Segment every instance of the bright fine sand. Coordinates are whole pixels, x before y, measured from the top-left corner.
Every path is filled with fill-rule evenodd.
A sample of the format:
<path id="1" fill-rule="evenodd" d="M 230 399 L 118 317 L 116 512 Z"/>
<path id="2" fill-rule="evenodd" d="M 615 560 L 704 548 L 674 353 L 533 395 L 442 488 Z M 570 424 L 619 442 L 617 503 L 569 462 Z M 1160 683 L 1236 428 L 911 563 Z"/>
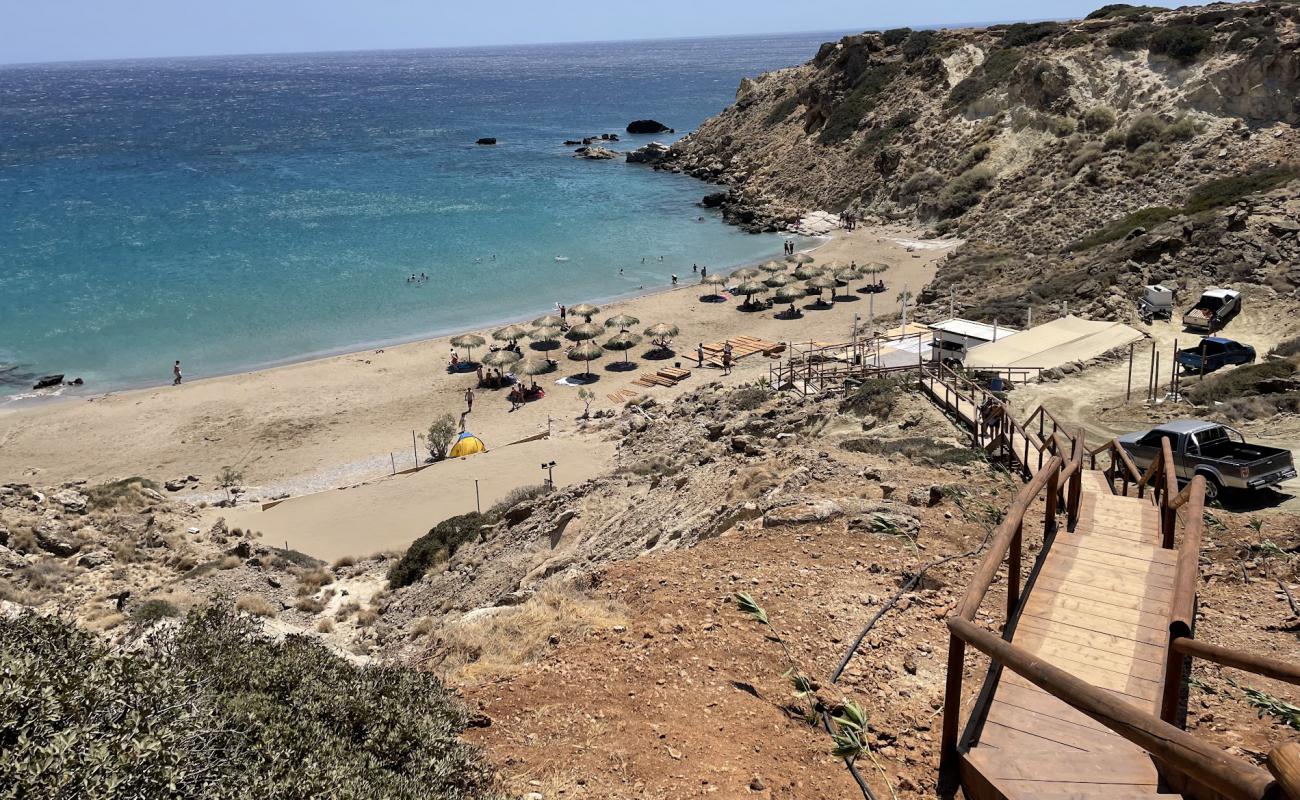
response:
<path id="1" fill-rule="evenodd" d="M 0 413 L 0 480 L 51 485 L 80 478 L 93 482 L 138 475 L 160 481 L 194 474 L 201 479 L 195 492 L 214 499 L 216 475 L 224 465 L 236 465 L 251 496 L 299 495 L 363 483 L 346 491 L 292 499 L 266 512 L 222 510 L 226 516 L 264 533 L 267 540 L 326 558 L 400 548 L 442 519 L 474 508 L 473 480 L 478 477 L 484 509 L 512 488 L 540 483 L 542 461 L 556 460 L 556 482 L 561 485 L 595 476 L 612 464 L 613 444 L 580 432 L 578 388 L 554 385 L 557 378 L 581 373 L 584 365 L 563 358 L 558 372 L 537 378 L 548 395 L 512 413 L 505 391 L 479 390 L 466 424 L 493 452 L 403 476 L 382 477 L 413 465 L 412 431 L 423 432 L 436 415 L 464 412 L 464 389 L 476 382 L 474 373 L 448 374 L 449 336 L 410 344 L 321 359 L 254 372 L 56 402 Z M 686 274 L 680 287 L 603 307 L 595 322 L 622 311 L 642 320 L 636 331 L 661 320 L 680 326 L 676 359 L 640 362 L 649 371 L 679 363 L 692 370 L 695 344 L 742 334 L 781 342 L 848 337 L 855 313 L 867 320 L 867 295 L 787 321 L 774 318 L 776 309 L 750 313 L 737 312 L 738 298 L 720 304 L 701 302 L 697 276 Z M 916 231 L 900 227 L 841 232 L 814 252 L 817 262 L 885 262 L 888 291 L 874 297 L 877 318 L 898 312 L 897 295 L 905 285 L 915 293 L 928 283 L 947 248 L 915 245 Z M 613 406 L 606 396 L 628 387 L 641 370 L 618 372 L 605 369 L 623 356 L 608 353 L 593 364 L 596 411 Z M 757 354 L 739 361 L 727 383 L 752 381 L 767 374 L 768 361 Z M 673 389 L 646 389 L 661 400 L 722 375 L 707 367 Z M 550 421 L 551 438 L 507 447 L 503 445 L 545 432 Z M 642 345 L 628 354 L 634 361 L 648 349 Z M 584 298 L 559 296 L 555 299 L 573 305 Z"/>

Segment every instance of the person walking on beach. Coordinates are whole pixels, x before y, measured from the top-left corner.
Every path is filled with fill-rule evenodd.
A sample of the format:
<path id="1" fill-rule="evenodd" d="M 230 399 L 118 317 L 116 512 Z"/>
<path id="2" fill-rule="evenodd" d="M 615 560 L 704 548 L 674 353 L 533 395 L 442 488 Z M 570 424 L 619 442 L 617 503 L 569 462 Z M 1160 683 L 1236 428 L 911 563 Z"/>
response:
<path id="1" fill-rule="evenodd" d="M 474 391 L 472 387 L 468 387 L 465 392 L 465 398 L 467 405 L 467 409 L 466 413 L 472 413 L 472 408 L 474 400 Z"/>
<path id="2" fill-rule="evenodd" d="M 704 363 L 704 354 L 702 342 L 697 345 L 696 354 L 699 369 L 702 368 Z"/>
<path id="3" fill-rule="evenodd" d="M 723 365 L 723 374 L 728 376 L 731 372 L 732 364 L 732 355 L 733 351 L 729 340 L 724 346 L 722 359 Z"/>
<path id="4" fill-rule="evenodd" d="M 173 367 L 173 385 L 180 385 L 182 382 L 182 372 L 180 360 L 175 360 Z"/>

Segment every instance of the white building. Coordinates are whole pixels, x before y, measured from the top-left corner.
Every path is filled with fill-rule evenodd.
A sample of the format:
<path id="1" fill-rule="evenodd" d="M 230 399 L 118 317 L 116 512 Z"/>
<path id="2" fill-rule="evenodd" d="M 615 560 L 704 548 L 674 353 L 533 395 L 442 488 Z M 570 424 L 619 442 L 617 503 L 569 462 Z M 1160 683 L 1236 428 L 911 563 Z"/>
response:
<path id="1" fill-rule="evenodd" d="M 988 324 L 957 318 L 929 325 L 933 335 L 931 341 L 931 357 L 933 361 L 964 363 L 969 350 L 974 347 L 999 340 L 1019 331 L 995 324 Z"/>

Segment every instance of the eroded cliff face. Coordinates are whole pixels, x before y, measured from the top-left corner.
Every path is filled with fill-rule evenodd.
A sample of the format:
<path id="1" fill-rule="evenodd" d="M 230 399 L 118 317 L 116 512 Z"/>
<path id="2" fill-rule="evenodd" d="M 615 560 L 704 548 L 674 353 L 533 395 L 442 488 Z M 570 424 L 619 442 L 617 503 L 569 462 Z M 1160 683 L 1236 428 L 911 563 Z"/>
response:
<path id="1" fill-rule="evenodd" d="M 1135 260 L 1123 239 L 1137 227 L 1162 236 L 1211 238 L 1216 212 L 1294 219 L 1297 190 L 1285 166 L 1300 159 L 1300 4 L 1268 2 L 1175 9 L 1109 6 L 1078 22 L 1021 24 L 975 30 L 870 32 L 825 44 L 808 64 L 742 81 L 735 104 L 674 146 L 664 166 L 728 186 L 720 205 L 729 220 L 752 229 L 781 229 L 812 208 L 854 212 L 866 220 L 913 220 L 940 235 L 960 235 L 973 243 L 947 263 L 928 296 L 955 289 L 967 310 L 977 315 L 1076 297 L 1098 314 L 1121 317 L 1126 304 L 1106 294 L 1157 276 L 1191 285 L 1229 275 L 1292 292 L 1295 234 L 1245 255 L 1211 247 L 1200 263 L 1181 263 L 1181 245 L 1150 246 Z M 1217 179 L 1263 174 L 1259 179 L 1207 202 L 1189 203 L 1198 188 Z M 1128 215 L 1147 210 L 1130 229 L 1098 242 L 1097 232 Z M 1244 196 L 1281 192 L 1268 202 L 1237 206 Z M 1266 224 L 1232 222 L 1241 231 Z M 1079 279 L 1043 280 L 1067 273 Z"/>

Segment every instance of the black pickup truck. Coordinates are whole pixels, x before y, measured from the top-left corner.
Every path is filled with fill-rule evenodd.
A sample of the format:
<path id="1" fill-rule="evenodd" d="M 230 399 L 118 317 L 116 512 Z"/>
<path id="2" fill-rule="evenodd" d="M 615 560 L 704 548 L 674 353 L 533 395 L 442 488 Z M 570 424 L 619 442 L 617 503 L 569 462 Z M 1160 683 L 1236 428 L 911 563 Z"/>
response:
<path id="1" fill-rule="evenodd" d="M 1206 499 L 1213 499 L 1225 488 L 1255 490 L 1274 485 L 1297 475 L 1290 450 L 1247 444 L 1239 432 L 1219 424 L 1200 420 L 1180 420 L 1167 423 L 1147 431 L 1132 433 L 1117 438 L 1140 470 L 1144 470 L 1161 454 L 1161 438 L 1170 438 L 1177 476 L 1180 481 L 1189 481 L 1197 474 L 1206 478 Z"/>

